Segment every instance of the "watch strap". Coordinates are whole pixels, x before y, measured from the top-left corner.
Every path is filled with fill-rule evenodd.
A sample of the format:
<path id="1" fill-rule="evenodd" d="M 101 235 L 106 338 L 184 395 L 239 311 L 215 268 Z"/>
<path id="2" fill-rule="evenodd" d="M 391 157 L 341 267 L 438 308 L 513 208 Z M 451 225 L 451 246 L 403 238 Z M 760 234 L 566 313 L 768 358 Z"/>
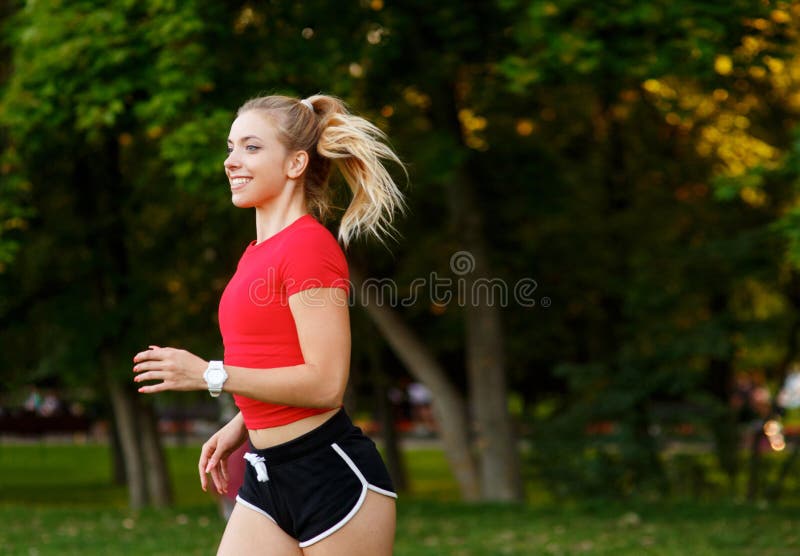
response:
<path id="1" fill-rule="evenodd" d="M 222 391 L 222 388 L 227 377 L 222 361 L 216 360 L 209 361 L 208 369 L 204 374 L 204 378 L 208 387 L 209 394 L 213 397 L 219 397 Z M 224 379 L 217 385 L 212 386 L 209 382 L 207 376 L 210 371 L 222 371 Z"/>

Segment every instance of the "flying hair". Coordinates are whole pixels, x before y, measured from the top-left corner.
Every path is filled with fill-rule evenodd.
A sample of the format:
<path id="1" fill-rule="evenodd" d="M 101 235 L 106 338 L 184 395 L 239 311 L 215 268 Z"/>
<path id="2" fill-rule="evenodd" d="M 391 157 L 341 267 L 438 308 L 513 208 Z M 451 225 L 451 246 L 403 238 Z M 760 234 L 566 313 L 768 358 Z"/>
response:
<path id="1" fill-rule="evenodd" d="M 253 110 L 261 111 L 276 128 L 279 141 L 290 151 L 305 150 L 310 158 L 303 177 L 304 192 L 308 209 L 322 220 L 326 220 L 332 211 L 332 195 L 329 184 L 332 167 L 338 168 L 349 187 L 352 198 L 341 219 L 338 235 L 344 247 L 359 236 L 372 235 L 381 241 L 394 235 L 393 221 L 395 214 L 405 212 L 404 196 L 382 162 L 388 160 L 398 164 L 408 176 L 403 163 L 387 143 L 386 134 L 376 126 L 362 117 L 350 113 L 343 101 L 335 97 L 319 94 L 301 100 L 287 96 L 275 95 L 260 97 L 249 100 L 238 110 L 237 115 Z"/>

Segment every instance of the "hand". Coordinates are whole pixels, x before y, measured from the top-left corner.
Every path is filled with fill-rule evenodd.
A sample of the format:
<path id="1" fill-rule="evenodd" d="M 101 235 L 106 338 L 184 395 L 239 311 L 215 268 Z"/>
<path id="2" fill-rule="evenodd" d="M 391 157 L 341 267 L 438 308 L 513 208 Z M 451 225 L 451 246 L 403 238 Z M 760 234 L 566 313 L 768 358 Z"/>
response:
<path id="1" fill-rule="evenodd" d="M 202 490 L 207 491 L 207 473 L 211 476 L 217 491 L 221 494 L 227 493 L 229 478 L 227 466 L 227 459 L 245 440 L 247 431 L 240 413 L 226 425 L 211 437 L 202 447 L 198 467 Z"/>
<path id="2" fill-rule="evenodd" d="M 149 350 L 138 353 L 133 359 L 135 365 L 132 370 L 138 374 L 134 378 L 134 382 L 139 382 L 151 380 L 161 380 L 158 383 L 140 387 L 138 391 L 142 393 L 153 393 L 170 390 L 179 391 L 205 390 L 207 386 L 203 377 L 208 362 L 185 350 L 167 347 L 163 348 L 151 345 Z"/>

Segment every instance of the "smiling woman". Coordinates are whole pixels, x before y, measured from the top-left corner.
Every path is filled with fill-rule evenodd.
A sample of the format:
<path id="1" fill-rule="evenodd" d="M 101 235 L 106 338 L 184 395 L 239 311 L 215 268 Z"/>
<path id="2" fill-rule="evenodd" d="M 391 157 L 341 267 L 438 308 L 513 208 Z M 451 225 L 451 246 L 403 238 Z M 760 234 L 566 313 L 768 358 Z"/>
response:
<path id="1" fill-rule="evenodd" d="M 403 197 L 394 181 L 382 163 L 382 159 L 396 162 L 402 169 L 402 163 L 385 141 L 385 133 L 363 118 L 350 114 L 340 100 L 327 95 L 315 95 L 302 101 L 280 96 L 260 97 L 249 101 L 240 108 L 229 137 L 229 158 L 225 161 L 228 178 L 245 178 L 236 184 L 246 183 L 250 177 L 246 172 L 238 173 L 238 163 L 246 161 L 235 156 L 236 152 L 255 155 L 264 162 L 268 159 L 277 164 L 275 157 L 283 157 L 283 161 L 293 165 L 283 170 L 290 179 L 299 179 L 308 210 L 323 221 L 331 215 L 329 182 L 332 166 L 337 167 L 346 179 L 353 197 L 341 220 L 338 239 L 346 246 L 351 239 L 363 234 L 370 234 L 378 238 L 391 233 L 392 216 L 403 209 Z"/>
<path id="2" fill-rule="evenodd" d="M 276 130 L 265 118 L 253 110 L 239 116 L 233 124 L 228 142 L 228 157 L 225 166 L 231 188 L 233 204 L 240 208 L 249 208 L 263 206 L 281 195 L 291 198 L 295 194 L 296 178 L 301 175 L 308 163 L 308 154 L 304 151 L 297 151 L 292 158 L 287 156 L 288 151 L 278 139 Z M 293 180 L 292 187 L 284 188 L 286 176 Z M 284 167 L 286 162 L 290 163 L 288 167 Z"/>
<path id="3" fill-rule="evenodd" d="M 139 389 L 143 394 L 172 390 L 208 390 L 213 397 L 224 391 L 232 394 L 241 412 L 203 445 L 198 466 L 202 488 L 207 488 L 207 473 L 220 493 L 228 489 L 227 457 L 249 438 L 245 479 L 219 548 L 219 554 L 259 554 L 269 545 L 272 554 L 311 554 L 391 555 L 395 528 L 395 496 L 390 478 L 373 443 L 350 420 L 341 405 L 349 374 L 350 334 L 348 305 L 349 279 L 347 262 L 337 240 L 319 221 L 330 214 L 329 177 L 334 166 L 341 171 L 354 196 L 339 225 L 339 239 L 343 245 L 365 233 L 381 238 L 391 232 L 393 215 L 403 208 L 403 197 L 381 160 L 400 162 L 378 127 L 348 112 L 341 100 L 320 94 L 302 100 L 281 96 L 255 98 L 241 107 L 228 135 L 228 155 L 224 164 L 234 206 L 255 209 L 256 239 L 246 246 L 239 263 L 220 300 L 219 319 L 225 350 L 224 361 L 207 361 L 185 350 L 152 346 L 134 357 L 135 382 L 150 382 Z"/>

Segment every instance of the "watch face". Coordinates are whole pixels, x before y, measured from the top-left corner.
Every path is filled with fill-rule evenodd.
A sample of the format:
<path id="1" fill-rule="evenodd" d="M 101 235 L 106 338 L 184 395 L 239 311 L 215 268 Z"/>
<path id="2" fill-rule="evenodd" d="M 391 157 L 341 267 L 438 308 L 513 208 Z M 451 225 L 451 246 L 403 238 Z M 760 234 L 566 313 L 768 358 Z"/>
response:
<path id="1" fill-rule="evenodd" d="M 207 375 L 207 381 L 212 384 L 218 384 L 222 382 L 224 375 L 223 371 L 216 369 L 210 369 Z"/>

